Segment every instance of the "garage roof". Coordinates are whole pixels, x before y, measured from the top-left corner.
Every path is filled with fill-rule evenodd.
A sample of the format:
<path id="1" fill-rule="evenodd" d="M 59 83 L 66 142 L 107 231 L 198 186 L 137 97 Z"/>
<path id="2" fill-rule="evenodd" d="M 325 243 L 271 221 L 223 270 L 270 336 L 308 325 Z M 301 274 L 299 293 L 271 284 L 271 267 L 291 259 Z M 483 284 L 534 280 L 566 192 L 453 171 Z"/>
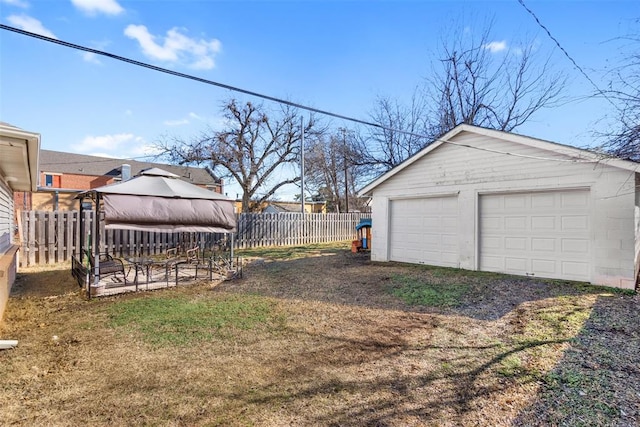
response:
<path id="1" fill-rule="evenodd" d="M 358 192 L 359 196 L 370 196 L 375 188 L 429 153 L 446 143 L 481 150 L 485 150 L 481 147 L 476 147 L 464 144 L 460 144 L 452 141 L 454 137 L 462 133 L 467 132 L 503 140 L 560 154 L 566 156 L 568 161 L 594 163 L 605 163 L 611 166 L 635 172 L 640 172 L 640 163 L 613 157 L 608 157 L 604 154 L 543 140 L 508 132 L 494 130 L 467 124 L 460 124 L 400 164 L 375 179 Z M 502 154 L 516 156 L 524 156 L 516 153 L 498 152 Z"/>

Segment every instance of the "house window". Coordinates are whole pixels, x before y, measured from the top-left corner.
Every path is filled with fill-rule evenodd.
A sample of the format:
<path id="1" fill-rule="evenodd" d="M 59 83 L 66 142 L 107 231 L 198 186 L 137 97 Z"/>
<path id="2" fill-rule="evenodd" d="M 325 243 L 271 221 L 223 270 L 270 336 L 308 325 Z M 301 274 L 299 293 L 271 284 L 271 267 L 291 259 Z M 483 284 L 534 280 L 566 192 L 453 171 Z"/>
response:
<path id="1" fill-rule="evenodd" d="M 54 188 L 60 188 L 61 186 L 61 175 L 57 174 L 47 173 L 49 174 L 44 174 L 44 185 L 45 187 Z"/>

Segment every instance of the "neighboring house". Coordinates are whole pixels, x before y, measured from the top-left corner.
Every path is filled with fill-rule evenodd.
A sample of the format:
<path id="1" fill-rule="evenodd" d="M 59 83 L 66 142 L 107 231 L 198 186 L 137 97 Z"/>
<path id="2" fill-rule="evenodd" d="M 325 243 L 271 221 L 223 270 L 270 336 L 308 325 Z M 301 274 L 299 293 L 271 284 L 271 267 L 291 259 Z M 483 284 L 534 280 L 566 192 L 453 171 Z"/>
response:
<path id="1" fill-rule="evenodd" d="M 29 193 L 36 190 L 38 173 L 38 155 L 40 143 L 40 134 L 28 132 L 7 124 L 0 122 L 0 321 L 5 309 L 11 287 L 15 281 L 17 268 L 17 252 L 19 248 L 14 242 L 14 234 L 15 222 L 13 200 L 13 192 L 18 191 Z"/>
<path id="2" fill-rule="evenodd" d="M 178 166 L 124 159 L 118 159 L 46 150 L 40 150 L 40 179 L 37 193 L 15 193 L 15 209 L 24 210 L 73 210 L 79 208 L 78 201 L 75 197 L 79 191 L 92 189 L 122 180 L 123 165 L 129 165 L 129 177 L 135 176 L 144 169 L 159 168 L 178 175 L 185 181 L 219 193 L 223 192 L 223 182 L 208 169 L 185 166 Z M 125 175 L 127 175 L 127 166 L 125 166 Z"/>
<path id="3" fill-rule="evenodd" d="M 640 163 L 602 156 L 588 151 L 515 134 L 466 125 L 459 125 L 403 163 L 371 182 L 359 193 L 373 197 L 372 210 L 374 233 L 371 256 L 373 261 L 399 261 L 548 278 L 575 280 L 628 289 L 635 289 L 640 265 Z"/>

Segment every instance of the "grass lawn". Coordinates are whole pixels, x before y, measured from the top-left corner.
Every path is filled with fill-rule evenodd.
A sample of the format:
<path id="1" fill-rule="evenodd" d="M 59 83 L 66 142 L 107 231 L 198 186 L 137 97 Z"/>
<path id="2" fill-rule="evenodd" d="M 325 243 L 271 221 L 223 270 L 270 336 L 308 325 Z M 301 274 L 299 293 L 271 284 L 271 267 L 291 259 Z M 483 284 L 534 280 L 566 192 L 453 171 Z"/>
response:
<path id="1" fill-rule="evenodd" d="M 16 349 L 0 351 L 0 406 L 4 425 L 45 426 L 110 425 L 228 426 L 359 426 L 363 425 L 522 426 L 539 425 L 640 426 L 640 296 L 583 284 L 423 266 L 369 262 L 367 254 L 351 254 L 347 242 L 336 244 L 245 250 L 238 253 L 250 261 L 242 279 L 85 300 L 64 265 L 20 272 L 0 328 L 0 339 L 19 339 Z"/>

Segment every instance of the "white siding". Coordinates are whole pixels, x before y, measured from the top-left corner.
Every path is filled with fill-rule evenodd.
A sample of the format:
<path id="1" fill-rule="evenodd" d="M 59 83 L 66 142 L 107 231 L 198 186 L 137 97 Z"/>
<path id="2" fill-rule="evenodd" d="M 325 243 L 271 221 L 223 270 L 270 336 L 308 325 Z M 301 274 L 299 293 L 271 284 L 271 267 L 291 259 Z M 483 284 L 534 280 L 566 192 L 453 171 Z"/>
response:
<path id="1" fill-rule="evenodd" d="M 637 278 L 640 273 L 640 172 L 636 176 L 635 207 L 635 234 L 636 238 L 635 243 L 635 273 Z"/>
<path id="2" fill-rule="evenodd" d="M 13 211 L 13 193 L 4 183 L 0 181 L 0 255 L 5 253 L 11 245 L 12 241 Z"/>
<path id="3" fill-rule="evenodd" d="M 373 240 L 372 259 L 376 261 L 389 260 L 389 199 L 408 197 L 423 197 L 436 194 L 458 193 L 458 243 L 461 268 L 478 269 L 478 205 L 479 195 L 498 192 L 529 192 L 584 188 L 589 190 L 590 197 L 588 213 L 591 228 L 589 254 L 590 275 L 592 283 L 629 288 L 635 285 L 636 254 L 635 191 L 635 173 L 603 163 L 565 161 L 569 159 L 558 153 L 468 132 L 463 132 L 450 139 L 453 143 L 467 146 L 445 143 L 373 189 L 373 230 L 377 238 Z"/>

